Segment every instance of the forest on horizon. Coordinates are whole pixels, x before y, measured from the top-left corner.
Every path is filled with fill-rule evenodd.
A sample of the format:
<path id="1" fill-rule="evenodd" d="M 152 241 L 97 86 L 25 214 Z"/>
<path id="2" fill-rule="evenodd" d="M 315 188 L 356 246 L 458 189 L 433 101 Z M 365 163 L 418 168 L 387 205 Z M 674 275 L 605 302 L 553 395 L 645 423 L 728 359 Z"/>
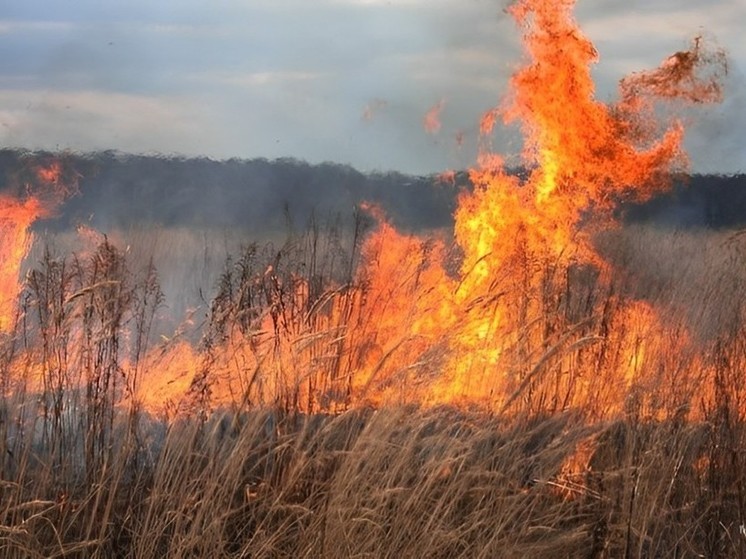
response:
<path id="1" fill-rule="evenodd" d="M 329 162 L 314 164 L 291 158 L 268 160 L 263 158 L 219 160 L 130 154 L 108 151 L 87 154 L 41 152 L 6 149 L 0 151 L 0 190 L 21 190 L 34 176 L 34 168 L 59 160 L 63 169 L 62 180 L 77 184 L 78 192 L 67 200 L 53 217 L 40 221 L 36 228 L 57 231 L 84 224 L 102 231 L 152 224 L 167 227 L 234 227 L 252 234 L 304 227 L 312 215 L 319 219 L 328 219 L 336 215 L 349 216 L 363 202 L 378 205 L 397 228 L 418 231 L 450 226 L 459 191 L 472 187 L 466 170 L 440 175 L 408 175 L 394 171 L 365 173 L 346 165 Z M 736 228 L 746 224 L 746 175 L 710 175 L 692 174 L 677 179 L 671 191 L 640 204 L 620 204 L 620 211 L 626 220 L 668 227 Z"/>

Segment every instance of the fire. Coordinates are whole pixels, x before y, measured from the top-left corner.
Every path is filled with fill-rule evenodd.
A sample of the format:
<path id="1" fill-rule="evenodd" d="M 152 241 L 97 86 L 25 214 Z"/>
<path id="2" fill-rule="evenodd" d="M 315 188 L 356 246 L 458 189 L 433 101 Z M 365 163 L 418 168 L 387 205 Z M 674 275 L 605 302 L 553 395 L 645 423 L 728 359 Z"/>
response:
<path id="1" fill-rule="evenodd" d="M 699 35 L 692 42 L 690 49 L 686 51 L 680 51 L 669 57 L 657 69 L 635 73 L 621 81 L 625 102 L 636 104 L 634 100 L 643 95 L 649 95 L 668 98 L 678 98 L 693 103 L 718 103 L 723 100 L 722 81 L 728 72 L 728 65 L 725 53 L 721 50 L 709 51 L 704 48 L 702 39 Z"/>
<path id="2" fill-rule="evenodd" d="M 678 53 L 658 70 L 633 75 L 622 82 L 619 103 L 610 105 L 597 101 L 590 70 L 599 55 L 572 18 L 573 1 L 522 0 L 508 10 L 523 29 L 528 61 L 511 79 L 511 94 L 502 107 L 487 111 L 479 129 L 488 136 L 500 117 L 507 123 L 519 122 L 524 134 L 523 161 L 528 174 L 524 180 L 508 172 L 498 155 L 486 152 L 480 156 L 479 166 L 470 173 L 475 191 L 462 193 L 455 215 L 455 239 L 464 257 L 456 278 L 431 260 L 418 293 L 438 292 L 437 306 L 421 310 L 433 317 L 432 326 L 425 331 L 431 345 L 436 339 L 448 344 L 447 357 L 425 399 L 440 402 L 459 401 L 512 402 L 515 390 L 528 390 L 550 365 L 561 368 L 573 366 L 573 351 L 608 342 L 609 336 L 596 333 L 599 321 L 592 310 L 573 319 L 588 322 L 585 328 L 572 321 L 555 320 L 550 333 L 547 313 L 560 310 L 547 308 L 546 292 L 555 288 L 557 270 L 595 269 L 600 276 L 596 288 L 602 290 L 611 270 L 593 248 L 593 233 L 613 226 L 612 207 L 622 199 L 643 200 L 670 186 L 671 173 L 685 168 L 686 160 L 681 147 L 684 129 L 680 121 L 659 122 L 654 112 L 655 98 L 681 98 L 703 102 L 717 101 L 725 57 L 719 53 L 705 55 L 698 40 L 690 52 Z M 646 349 L 632 341 L 638 334 L 631 331 L 617 343 L 626 350 L 605 373 L 629 387 L 644 368 Z M 628 323 L 655 324 L 655 316 L 640 304 L 618 309 Z M 394 270 L 406 262 L 404 255 L 392 251 L 392 266 L 370 290 L 384 298 Z M 442 109 L 439 103 L 428 114 L 427 123 Z M 377 235 L 390 238 L 391 233 L 384 224 Z M 714 66 L 714 72 L 702 78 L 697 73 Z M 406 323 L 408 329 L 425 321 L 421 319 Z M 410 314 L 398 311 L 399 322 Z M 392 341 L 405 334 L 385 336 Z M 407 368 L 406 358 L 396 366 Z M 412 298 L 405 289 L 401 298 Z"/>
<path id="3" fill-rule="evenodd" d="M 655 97 L 691 97 L 709 101 L 716 100 L 717 79 L 700 89 L 696 71 L 722 59 L 704 55 L 698 41 L 691 56 L 676 55 L 687 64 L 666 62 L 661 70 L 634 75 L 622 82 L 620 100 L 615 106 L 596 101 L 590 67 L 597 62 L 597 52 L 572 19 L 572 3 L 523 0 L 509 10 L 524 32 L 528 62 L 511 78 L 511 95 L 502 107 L 487 111 L 479 129 L 487 136 L 500 119 L 521 124 L 525 139 L 523 157 L 527 175 L 522 179 L 506 170 L 500 156 L 485 151 L 470 174 L 475 190 L 461 194 L 455 216 L 455 239 L 462 258 L 460 267 L 447 269 L 447 246 L 443 240 L 426 240 L 397 232 L 376 209 L 368 209 L 380 223 L 366 243 L 356 281 L 364 291 L 339 293 L 329 299 L 327 313 L 314 316 L 315 329 L 308 331 L 309 315 L 296 322 L 295 315 L 277 317 L 271 309 L 294 307 L 279 294 L 285 286 L 303 298 L 310 286 L 299 278 L 273 292 L 278 298 L 250 336 L 233 331 L 213 352 L 210 394 L 215 401 L 235 401 L 239 393 L 257 402 L 289 394 L 308 409 L 327 408 L 341 395 L 348 405 L 409 401 L 423 404 L 464 403 L 498 409 L 527 404 L 529 409 L 583 407 L 600 416 L 623 411 L 625 394 L 644 376 L 661 329 L 654 311 L 642 303 L 629 304 L 617 298 L 611 311 L 590 307 L 578 311 L 556 291 L 576 287 L 560 281 L 559 275 L 578 276 L 592 292 L 608 290 L 609 267 L 593 248 L 592 238 L 595 231 L 613 226 L 611 210 L 620 198 L 642 200 L 669 186 L 671 172 L 684 168 L 686 161 L 681 148 L 684 127 L 678 122 L 657 123 L 653 108 Z M 428 133 L 438 132 L 443 100 L 429 110 L 423 122 Z M 346 364 L 341 375 L 328 372 L 329 362 L 340 364 L 343 357 Z M 549 375 L 557 378 L 550 393 L 545 380 Z M 278 334 L 278 320 L 286 327 Z M 609 356 L 609 345 L 619 351 Z"/>
<path id="4" fill-rule="evenodd" d="M 590 417 L 599 418 L 635 411 L 656 415 L 655 403 L 632 398 L 665 367 L 666 328 L 650 304 L 629 300 L 614 290 L 612 266 L 594 249 L 594 234 L 615 226 L 612 211 L 619 200 L 644 200 L 670 186 L 672 173 L 686 168 L 681 122 L 659 119 L 656 104 L 661 97 L 708 103 L 720 99 L 720 79 L 727 70 L 723 53 L 707 53 L 698 39 L 689 50 L 667 59 L 659 69 L 632 75 L 621 82 L 618 103 L 598 102 L 590 72 L 599 55 L 572 18 L 573 1 L 519 0 L 508 10 L 523 31 L 527 60 L 511 79 L 511 92 L 503 104 L 486 112 L 479 126 L 484 141 L 500 121 L 519 124 L 524 136 L 521 173 L 508 171 L 501 156 L 484 150 L 470 174 L 473 190 L 461 192 L 454 216 L 454 249 L 446 238 L 422 238 L 397 231 L 376 208 L 366 208 L 379 225 L 363 244 L 360 263 L 348 284 L 319 287 L 310 267 L 283 268 L 279 257 L 256 268 L 257 254 L 249 250 L 235 268 L 226 271 L 199 344 L 170 340 L 143 355 L 139 349 L 128 356 L 118 344 L 105 347 L 111 360 L 102 372 L 116 371 L 131 380 L 128 390 L 131 398 L 151 410 L 166 407 L 176 414 L 204 406 L 277 404 L 310 412 L 395 402 L 468 405 L 508 413 L 539 413 L 581 409 Z M 3 327 L 10 325 L 20 263 L 29 244 L 28 228 L 43 210 L 32 196 L 24 202 L 4 198 L 0 218 L 3 234 L 2 309 Z M 113 341 L 114 329 L 145 320 L 143 309 L 157 306 L 157 293 L 128 288 L 128 279 L 107 278 L 68 297 L 91 296 L 89 307 L 106 311 L 109 295 L 117 297 L 117 323 L 102 320 L 100 328 Z M 64 167 L 53 165 L 37 171 L 38 181 L 54 185 L 64 184 Z M 437 134 L 445 101 L 441 100 L 424 117 L 425 130 Z M 109 247 L 104 251 L 114 263 L 123 257 Z M 143 343 L 138 334 L 126 334 L 130 344 Z M 384 105 L 374 101 L 364 119 Z M 452 183 L 456 174 L 446 172 L 441 180 Z"/>
<path id="5" fill-rule="evenodd" d="M 34 167 L 32 172 L 33 182 L 24 185 L 26 191 L 24 196 L 18 197 L 8 193 L 0 195 L 0 332 L 5 331 L 12 326 L 13 318 L 16 313 L 16 299 L 20 291 L 19 276 L 22 264 L 33 242 L 33 235 L 29 229 L 36 220 L 49 216 L 61 199 L 68 192 L 68 186 L 62 184 L 63 168 L 61 161 L 53 160 L 47 164 Z"/>
<path id="6" fill-rule="evenodd" d="M 21 201 L 3 194 L 0 198 L 0 262 L 0 332 L 7 331 L 12 325 L 16 307 L 17 296 L 20 291 L 19 276 L 21 265 L 32 243 L 32 235 L 28 230 L 35 220 L 46 214 L 45 210 L 37 199 L 31 198 Z"/>
<path id="7" fill-rule="evenodd" d="M 38 178 L 41 182 L 53 185 L 58 185 L 62 179 L 62 173 L 63 171 L 61 162 L 57 161 L 53 161 L 47 166 L 41 166 L 36 169 L 36 173 Z"/>
<path id="8" fill-rule="evenodd" d="M 428 134 L 436 134 L 440 131 L 441 125 L 440 115 L 445 107 L 445 99 L 441 99 L 427 111 L 423 120 L 423 127 Z"/>
<path id="9" fill-rule="evenodd" d="M 76 191 L 80 175 L 72 169 L 67 169 L 63 161 L 59 159 L 52 159 L 40 164 L 33 165 L 28 180 L 22 186 L 24 193 L 20 196 L 14 196 L 10 191 L 0 194 L 0 332 L 6 331 L 12 326 L 13 318 L 17 313 L 16 300 L 21 288 L 18 280 L 22 264 L 33 242 L 31 227 L 36 220 L 48 217 L 61 202 Z"/>
<path id="10" fill-rule="evenodd" d="M 486 113 L 481 129 L 488 133 L 495 123 L 495 114 L 501 114 L 507 123 L 518 121 L 525 135 L 524 162 L 530 173 L 523 185 L 501 171 L 501 165 L 493 159 L 472 173 L 478 191 L 463 202 L 456 217 L 458 243 L 468 252 L 465 265 L 489 255 L 484 265 L 494 269 L 501 266 L 506 257 L 503 239 L 522 230 L 530 253 L 566 258 L 593 259 L 593 251 L 589 241 L 589 226 L 581 227 L 580 222 L 589 212 L 607 228 L 609 223 L 608 210 L 621 196 L 643 200 L 668 185 L 669 172 L 683 167 L 684 159 L 681 151 L 682 125 L 673 122 L 660 137 L 640 133 L 639 120 L 654 118 L 652 114 L 641 109 L 633 111 L 634 100 L 626 96 L 621 106 L 611 106 L 596 100 L 590 67 L 597 62 L 597 53 L 571 17 L 572 2 L 521 1 L 509 10 L 523 28 L 528 54 L 528 62 L 511 79 L 511 94 L 503 108 Z M 473 240 L 476 222 L 490 230 L 492 240 Z"/>
<path id="11" fill-rule="evenodd" d="M 456 186 L 456 170 L 449 169 L 442 172 L 438 175 L 436 179 L 440 184 L 449 186 L 454 187 Z"/>

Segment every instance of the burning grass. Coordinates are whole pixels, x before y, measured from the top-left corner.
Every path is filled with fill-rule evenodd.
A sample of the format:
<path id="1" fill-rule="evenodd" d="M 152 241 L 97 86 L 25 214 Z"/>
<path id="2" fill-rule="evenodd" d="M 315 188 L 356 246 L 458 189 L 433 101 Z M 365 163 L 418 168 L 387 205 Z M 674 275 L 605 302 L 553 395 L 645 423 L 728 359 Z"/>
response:
<path id="1" fill-rule="evenodd" d="M 681 335 L 705 324 L 698 313 L 679 313 L 683 301 L 707 314 L 721 308 L 717 294 L 731 284 L 708 268 L 716 262 L 723 276 L 737 271 L 744 238 L 723 233 L 667 233 L 648 228 L 629 228 L 605 235 L 598 246 L 624 270 L 610 288 L 587 269 L 566 270 L 551 300 L 555 327 L 574 319 L 554 347 L 529 348 L 524 355 L 533 360 L 507 400 L 491 406 L 473 400 L 447 406 L 416 402 L 423 371 L 438 370 L 444 348 L 430 348 L 386 384 L 390 400 L 376 408 L 365 405 L 376 384 L 351 382 L 356 362 L 341 335 L 351 322 L 332 325 L 324 302 L 341 295 L 348 305 L 371 305 L 361 315 L 378 312 L 361 284 L 340 289 L 321 283 L 316 300 L 299 299 L 295 289 L 277 290 L 308 265 L 296 251 L 287 261 L 254 245 L 229 263 L 210 312 L 209 335 L 188 356 L 193 375 L 169 406 L 151 407 L 155 366 L 123 349 L 149 345 L 148 325 L 158 306 L 158 290 L 151 270 L 129 270 L 127 256 L 106 240 L 90 254 L 64 258 L 47 253 L 28 276 L 23 316 L 15 335 L 3 339 L 2 507 L 3 545 L 7 556 L 204 557 L 326 557 L 420 555 L 437 557 L 588 556 L 739 556 L 743 553 L 744 414 L 740 373 L 745 357 L 740 323 L 717 321 L 718 329 L 682 343 Z M 241 331 L 256 353 L 241 393 L 221 392 L 221 362 L 215 351 L 227 332 Z M 607 372 L 612 359 L 627 355 L 618 345 L 632 330 L 624 298 L 654 306 L 665 319 L 664 337 L 646 322 L 634 334 L 641 350 L 636 362 L 618 365 L 637 368 L 630 382 Z M 644 293 L 634 270 L 664 249 L 671 255 L 694 253 L 698 258 L 657 259 Z M 183 343 L 174 338 L 138 355 L 160 354 L 165 368 L 174 366 L 171 351 Z M 583 342 L 594 311 L 603 313 L 595 327 L 607 328 L 606 339 Z M 377 334 L 351 310 L 356 336 Z M 294 346 L 294 370 L 271 357 Z M 252 331 L 247 316 L 278 328 Z M 247 285 L 255 289 L 253 306 L 246 299 Z M 256 258 L 253 274 L 247 268 L 247 257 Z M 594 385 L 583 384 L 592 371 Z"/>

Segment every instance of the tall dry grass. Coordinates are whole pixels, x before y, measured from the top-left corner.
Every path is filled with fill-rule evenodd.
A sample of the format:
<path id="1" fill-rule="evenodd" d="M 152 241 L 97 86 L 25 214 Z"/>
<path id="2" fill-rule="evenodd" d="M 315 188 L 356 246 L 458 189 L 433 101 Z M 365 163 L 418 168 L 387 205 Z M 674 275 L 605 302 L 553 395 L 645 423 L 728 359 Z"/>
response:
<path id="1" fill-rule="evenodd" d="M 546 270 L 538 293 L 540 320 L 528 321 L 511 358 L 526 358 L 507 401 L 496 407 L 427 407 L 392 403 L 380 409 L 353 406 L 356 395 L 346 380 L 356 370 L 351 352 L 375 332 L 375 323 L 349 323 L 366 287 L 353 282 L 356 241 L 312 230 L 273 249 L 248 244 L 225 266 L 204 273 L 217 289 L 205 310 L 205 331 L 200 343 L 206 383 L 195 385 L 195 395 L 210 386 L 210 350 L 229 332 L 253 331 L 255 318 L 275 317 L 277 343 L 305 341 L 283 390 L 263 400 L 249 389 L 228 408 L 214 409 L 207 389 L 192 415 L 178 414 L 164 421 L 142 410 L 135 393 L 146 377 L 144 355 L 160 340 L 157 323 L 164 297 L 157 254 L 99 238 L 92 248 L 69 255 L 46 251 L 30 267 L 14 330 L 0 342 L 0 373 L 4 389 L 0 410 L 0 555 L 12 557 L 739 557 L 746 553 L 745 436 L 742 373 L 746 357 L 742 322 L 742 236 L 731 234 L 671 234 L 649 229 L 624 229 L 599 240 L 603 255 L 625 271 L 609 287 L 590 269 Z M 655 332 L 639 329 L 640 345 L 657 356 L 638 365 L 636 381 L 624 386 L 605 371 L 621 367 L 625 300 L 650 302 L 660 309 L 663 327 Z M 194 263 L 209 245 L 182 232 L 181 240 L 161 250 Z M 437 351 L 417 355 L 419 371 L 438 366 Z M 289 287 L 296 276 L 311 285 L 300 299 Z M 349 313 L 332 315 L 324 305 L 335 299 Z M 256 371 L 270 375 L 278 371 L 266 356 Z M 587 346 L 576 342 L 591 337 L 604 339 Z M 694 333 L 685 345 L 678 338 Z"/>

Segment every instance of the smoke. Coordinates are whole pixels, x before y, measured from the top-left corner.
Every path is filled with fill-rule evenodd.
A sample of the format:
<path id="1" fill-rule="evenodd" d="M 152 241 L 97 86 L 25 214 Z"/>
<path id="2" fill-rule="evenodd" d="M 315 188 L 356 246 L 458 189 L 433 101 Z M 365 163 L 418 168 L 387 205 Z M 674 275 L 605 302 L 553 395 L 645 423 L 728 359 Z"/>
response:
<path id="1" fill-rule="evenodd" d="M 746 127 L 746 78 L 740 69 L 731 66 L 729 76 L 725 83 L 724 99 L 721 105 L 704 110 L 691 119 L 690 130 L 686 143 L 694 168 L 703 173 L 724 173 L 733 174 L 746 171 L 746 152 L 743 146 L 743 131 Z"/>

